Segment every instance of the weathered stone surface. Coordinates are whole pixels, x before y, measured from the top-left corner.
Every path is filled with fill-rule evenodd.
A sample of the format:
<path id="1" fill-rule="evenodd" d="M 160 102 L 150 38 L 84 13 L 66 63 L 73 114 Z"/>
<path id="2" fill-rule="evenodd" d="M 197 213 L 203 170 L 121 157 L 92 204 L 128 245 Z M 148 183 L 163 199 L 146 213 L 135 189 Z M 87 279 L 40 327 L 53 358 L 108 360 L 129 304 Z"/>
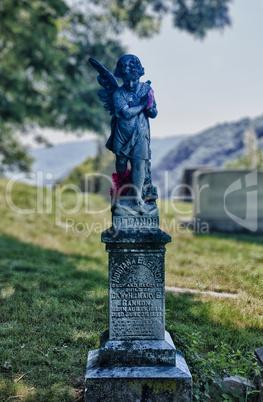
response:
<path id="1" fill-rule="evenodd" d="M 133 216 L 128 215 L 118 216 L 113 216 L 112 220 L 113 222 L 113 227 L 117 229 L 127 230 L 128 229 L 140 230 L 143 229 L 158 229 L 159 227 L 159 219 L 158 215 L 138 215 L 140 214 Z"/>
<path id="2" fill-rule="evenodd" d="M 109 258 L 109 294 L 110 302 L 109 313 L 110 319 L 109 323 L 110 339 L 115 340 L 140 339 L 164 339 L 165 318 L 164 293 L 164 257 L 163 253 L 135 252 L 134 250 L 131 252 L 127 251 L 123 253 L 111 252 Z"/>
<path id="3" fill-rule="evenodd" d="M 155 201 L 148 201 L 141 205 L 135 205 L 133 197 L 123 197 L 115 201 L 112 207 L 112 211 L 113 225 L 115 228 L 115 222 L 116 222 L 115 218 L 119 217 L 128 218 L 153 217 L 158 218 L 158 212 L 159 214 L 158 208 Z M 123 221 L 119 219 L 118 224 L 119 224 Z M 156 219 L 154 222 L 156 223 Z"/>
<path id="4" fill-rule="evenodd" d="M 129 340 L 133 339 L 156 340 L 165 340 L 165 300 L 164 277 L 164 257 L 165 249 L 164 244 L 171 238 L 159 230 L 144 237 L 140 231 L 140 237 L 136 232 L 130 233 L 114 230 L 109 235 L 109 231 L 103 232 L 102 237 L 103 241 L 107 243 L 107 251 L 109 251 L 109 340 Z M 128 238 L 130 248 L 126 247 Z M 112 243 L 113 235 L 115 242 Z M 116 236 L 119 240 L 116 243 Z"/>
<path id="5" fill-rule="evenodd" d="M 259 393 L 259 402 L 263 402 L 263 378 L 261 377 L 258 382 L 258 388 L 260 392 Z"/>
<path id="6" fill-rule="evenodd" d="M 260 374 L 257 379 L 257 387 L 260 392 L 259 391 L 259 396 L 258 400 L 261 402 L 263 402 L 263 347 L 261 347 L 256 349 L 255 350 L 255 354 L 257 358 L 257 361 L 261 368 L 260 373 Z"/>
<path id="7" fill-rule="evenodd" d="M 149 118 L 155 118 L 157 114 L 156 104 L 150 82 L 140 83 L 139 79 L 144 73 L 139 59 L 132 55 L 125 55 L 120 58 L 114 71 L 115 76 L 123 80 L 123 84 L 120 88 L 112 74 L 93 58 L 89 58 L 91 65 L 99 72 L 98 81 L 104 89 L 99 92 L 99 98 L 106 103 L 106 109 L 110 110 L 113 117 L 111 124 L 111 134 L 105 146 L 116 154 L 116 172 L 113 176 L 112 205 L 113 227 L 102 233 L 102 242 L 106 243 L 106 249 L 109 253 L 109 335 L 102 336 L 100 350 L 89 352 L 85 384 L 85 402 L 157 401 L 191 401 L 192 379 L 182 355 L 176 353 L 175 348 L 169 334 L 165 334 L 165 311 L 164 264 L 165 244 L 171 241 L 171 237 L 159 229 L 158 208 L 155 201 L 158 197 L 157 187 L 152 184 L 151 175 Z M 127 169 L 129 160 L 131 165 L 131 172 Z"/>
<path id="8" fill-rule="evenodd" d="M 165 340 L 137 340 L 113 341 L 109 340 L 109 332 L 107 331 L 101 334 L 101 342 L 99 352 L 99 360 L 100 366 L 124 366 L 128 367 L 155 366 L 176 366 L 176 350 L 170 335 L 166 330 L 165 335 Z"/>
<path id="9" fill-rule="evenodd" d="M 194 195 L 193 186 L 193 176 L 195 172 L 208 171 L 214 170 L 213 169 L 209 167 L 204 165 L 199 166 L 185 167 L 182 172 L 181 180 L 180 185 L 179 192 L 179 196 L 181 201 L 186 201 L 190 202 L 194 201 L 194 200 L 193 193 Z"/>
<path id="10" fill-rule="evenodd" d="M 125 401 L 130 402 L 140 401 L 147 402 L 186 402 L 191 401 L 192 387 L 192 378 L 181 352 L 177 352 L 176 357 L 176 366 L 170 366 L 162 367 L 158 366 L 152 367 L 100 367 L 98 363 L 99 361 L 99 351 L 93 351 L 89 353 L 85 383 L 85 402 L 121 402 Z"/>
<path id="11" fill-rule="evenodd" d="M 213 384 L 212 389 L 213 390 L 212 395 L 215 397 L 221 396 L 222 392 L 228 395 L 232 395 L 233 396 L 232 392 L 236 393 L 237 394 L 241 397 L 246 395 L 248 390 L 249 391 L 253 391 L 257 389 L 255 385 L 249 380 L 245 378 L 235 375 L 227 377 L 226 377 L 220 381 L 217 381 L 217 382 Z M 251 396 L 249 400 L 255 400 Z M 257 394 L 253 396 L 257 399 Z"/>
<path id="12" fill-rule="evenodd" d="M 257 234 L 263 234 L 263 172 L 259 171 L 228 169 L 221 170 L 208 172 L 196 172 L 194 175 L 194 219 L 201 227 L 203 222 L 209 226 L 209 231 L 236 232 L 245 232 Z"/>
<path id="13" fill-rule="evenodd" d="M 256 386 L 259 392 L 255 395 L 257 395 L 257 397 L 256 401 L 259 402 L 263 402 L 263 372 L 261 372 L 261 376 L 259 376 L 257 377 L 255 382 L 256 384 Z"/>
<path id="14" fill-rule="evenodd" d="M 258 362 L 263 368 L 263 347 L 261 347 L 256 349 L 255 348 L 255 353 L 258 360 Z"/>
<path id="15" fill-rule="evenodd" d="M 150 402 L 181 401 L 185 402 L 191 401 L 192 391 L 192 378 L 181 352 L 177 352 L 170 336 L 165 330 L 165 320 L 164 259 L 166 243 L 171 241 L 171 237 L 159 229 L 123 230 L 116 228 L 111 228 L 102 233 L 102 240 L 106 245 L 106 249 L 109 253 L 109 331 L 105 331 L 101 337 L 100 350 L 89 352 L 85 384 L 85 402 L 92 402 L 126 402 L 146 401 Z"/>
<path id="16" fill-rule="evenodd" d="M 165 245 L 167 243 L 171 242 L 171 237 L 160 229 L 146 230 L 136 231 L 138 230 L 120 230 L 113 228 L 109 228 L 102 233 L 101 238 L 102 242 L 108 245 L 113 245 L 114 248 L 123 243 L 126 247 L 130 244 L 132 248 L 134 243 L 139 244 L 150 244 L 152 251 L 157 244 L 160 247 Z"/>

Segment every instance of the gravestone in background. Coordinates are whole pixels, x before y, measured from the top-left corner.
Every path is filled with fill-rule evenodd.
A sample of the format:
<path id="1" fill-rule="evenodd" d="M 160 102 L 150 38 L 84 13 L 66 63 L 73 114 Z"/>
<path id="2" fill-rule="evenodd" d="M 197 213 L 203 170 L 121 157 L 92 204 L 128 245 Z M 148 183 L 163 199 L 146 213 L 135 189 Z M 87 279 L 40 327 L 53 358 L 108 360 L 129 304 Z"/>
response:
<path id="1" fill-rule="evenodd" d="M 263 234 L 263 172 L 259 171 L 228 169 L 208 172 L 198 171 L 194 174 L 194 219 L 196 223 L 195 227 L 199 227 L 206 223 L 209 227 L 210 232 L 214 231 L 238 233 L 245 232 L 259 234 Z"/>
<path id="2" fill-rule="evenodd" d="M 205 166 L 194 166 L 192 167 L 187 167 L 183 170 L 181 178 L 179 192 L 179 196 L 181 201 L 190 202 L 192 202 L 194 197 L 193 196 L 194 193 L 193 182 L 194 173 L 198 171 L 198 172 L 203 171 L 209 171 L 213 170 L 212 168 Z"/>

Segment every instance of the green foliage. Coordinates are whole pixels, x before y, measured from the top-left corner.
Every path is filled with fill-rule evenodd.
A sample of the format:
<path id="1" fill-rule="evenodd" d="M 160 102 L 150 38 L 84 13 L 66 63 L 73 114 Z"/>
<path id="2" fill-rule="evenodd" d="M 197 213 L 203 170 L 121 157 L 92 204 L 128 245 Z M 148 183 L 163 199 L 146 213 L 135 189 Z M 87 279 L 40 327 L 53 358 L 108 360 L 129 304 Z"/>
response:
<path id="1" fill-rule="evenodd" d="M 198 0 L 184 1 L 179 0 L 174 2 L 173 14 L 174 16 L 174 25 L 180 29 L 192 34 L 199 38 L 203 38 L 210 29 L 223 29 L 225 26 L 230 25 L 230 19 L 228 15 L 228 5 L 231 0 L 202 1 Z"/>
<path id="2" fill-rule="evenodd" d="M 254 128 L 252 123 L 250 122 L 247 130 L 244 134 L 244 141 L 243 141 L 245 149 L 245 155 L 238 158 L 225 164 L 226 169 L 227 168 L 250 169 L 263 169 L 263 151 L 258 148 L 258 142 L 257 135 Z"/>
<path id="3" fill-rule="evenodd" d="M 226 163 L 225 166 L 227 168 L 234 168 L 247 169 L 251 169 L 251 160 L 248 154 L 238 158 L 237 159 Z M 263 169 L 263 153 L 259 148 L 256 152 L 257 158 L 257 164 L 256 168 L 259 169 Z"/>
<path id="4" fill-rule="evenodd" d="M 180 328 L 180 326 L 175 326 L 174 330 L 177 330 L 173 334 L 176 347 L 182 352 L 187 362 L 193 378 L 194 401 L 205 401 L 216 400 L 221 401 L 224 396 L 222 391 L 230 393 L 234 397 L 245 397 L 242 393 L 238 394 L 227 389 L 222 383 L 222 379 L 227 376 L 236 375 L 254 380 L 260 373 L 260 368 L 255 361 L 255 357 L 254 353 L 243 345 L 242 350 L 238 349 L 236 345 L 232 346 L 222 341 L 214 345 L 209 343 L 209 338 L 204 338 L 204 332 L 193 332 Z M 247 396 L 253 392 L 248 389 Z"/>
<path id="5" fill-rule="evenodd" d="M 78 187 L 81 191 L 86 192 L 99 194 L 104 196 L 106 200 L 110 201 L 110 188 L 112 187 L 112 183 L 111 172 L 115 171 L 115 156 L 111 152 L 107 151 L 102 154 L 100 154 L 92 158 L 92 157 L 87 158 L 85 161 L 74 169 L 72 171 L 68 177 L 61 183 L 62 185 L 73 184 Z"/>
<path id="6" fill-rule="evenodd" d="M 29 171 L 32 160 L 28 155 L 25 147 L 21 143 L 17 135 L 13 132 L 12 128 L 8 125 L 4 126 L 0 124 L 0 154 L 1 160 L 0 169 L 0 173 L 4 173 L 3 172 L 7 166 L 10 170 L 14 170 Z"/>
<path id="7" fill-rule="evenodd" d="M 139 0 L 135 1 L 113 0 L 109 4 L 109 14 L 119 29 L 123 26 L 132 29 L 141 37 L 150 36 L 158 32 L 161 26 L 162 17 L 167 14 L 173 15 L 173 23 L 176 28 L 187 32 L 199 38 L 203 38 L 210 29 L 221 29 L 230 24 L 230 19 L 228 13 L 228 6 L 231 0 L 200 1 L 201 0 L 177 0 L 173 1 L 165 0 Z"/>
<path id="8" fill-rule="evenodd" d="M 101 132 L 103 117 L 97 120 L 96 110 L 97 106 L 94 76 L 91 79 L 87 65 L 88 58 L 92 53 L 108 65 L 112 66 L 116 59 L 123 51 L 118 42 L 105 35 L 102 39 L 100 30 L 94 28 L 94 24 L 89 24 L 91 17 L 80 14 L 69 8 L 63 0 L 32 0 L 28 1 L 8 0 L 3 0 L 1 6 L 1 22 L 0 45 L 1 64 L 0 69 L 0 101 L 1 121 L 5 123 L 12 123 L 20 127 L 26 125 L 30 122 L 35 122 L 41 126 L 46 126 L 67 129 L 90 129 Z M 103 21 L 100 28 L 103 29 Z"/>
<path id="9" fill-rule="evenodd" d="M 236 375 L 253 380 L 259 375 L 260 369 L 255 360 L 253 350 L 260 342 L 257 336 L 261 337 L 260 330 L 252 326 L 247 326 L 242 329 L 237 326 L 225 323 L 222 315 L 217 316 L 218 312 L 213 311 L 212 305 L 216 302 L 208 297 L 203 298 L 197 297 L 191 294 L 184 294 L 178 295 L 175 293 L 166 295 L 166 306 L 167 310 L 166 315 L 167 328 L 172 334 L 177 349 L 183 353 L 193 377 L 194 395 L 194 400 L 199 401 L 222 400 L 222 392 L 229 393 L 231 391 L 222 385 L 222 380 L 225 376 Z M 217 304 L 223 309 L 228 309 L 231 316 L 231 306 L 227 307 L 227 301 L 217 301 Z M 247 389 L 247 395 L 252 394 L 252 389 Z M 245 400 L 244 395 L 240 395 L 239 401 Z M 235 314 L 232 310 L 233 318 Z"/>
<path id="10" fill-rule="evenodd" d="M 108 2 L 103 0 L 92 0 L 79 7 L 73 3 L 71 8 L 65 0 L 2 0 L 0 6 L 1 29 L 0 34 L 0 137 L 3 144 L 10 133 L 10 129 L 15 132 L 27 129 L 32 131 L 33 125 L 77 131 L 91 130 L 102 135 L 109 126 L 109 118 L 106 113 L 102 113 L 96 93 L 98 88 L 95 72 L 91 70 L 88 61 L 89 55 L 95 58 L 112 71 L 117 59 L 126 51 L 120 43 L 120 35 L 126 27 L 142 37 L 148 37 L 158 32 L 160 28 L 162 17 L 168 13 L 174 15 L 174 26 L 202 38 L 209 29 L 221 28 L 229 24 L 228 9 L 229 0 L 218 0 L 211 2 L 178 0 L 174 2 L 155 0 L 112 0 Z M 20 168 L 16 152 L 8 160 L 4 158 L 1 163 L 9 165 L 12 161 Z M 26 157 L 23 162 L 20 155 L 21 164 L 27 164 Z"/>
<path id="11" fill-rule="evenodd" d="M 115 63 L 117 59 L 124 51 L 117 39 L 113 39 L 111 35 L 106 33 L 106 23 L 102 22 L 96 27 L 96 17 L 91 15 L 86 16 L 69 8 L 63 0 L 23 0 L 2 0 L 0 10 L 1 27 L 0 34 L 0 138 L 3 146 L 0 150 L 2 155 L 4 147 L 8 148 L 8 139 L 12 132 L 33 131 L 34 125 L 59 128 L 66 130 L 92 130 L 101 134 L 110 121 L 106 113 L 100 113 L 100 107 L 96 92 L 97 88 L 96 77 L 88 67 L 88 58 L 91 54 L 99 59 L 111 69 Z M 8 159 L 5 154 L 1 165 L 10 165 L 12 161 L 18 168 L 22 162 L 22 154 L 10 153 Z M 28 164 L 29 158 L 24 158 L 24 164 Z"/>

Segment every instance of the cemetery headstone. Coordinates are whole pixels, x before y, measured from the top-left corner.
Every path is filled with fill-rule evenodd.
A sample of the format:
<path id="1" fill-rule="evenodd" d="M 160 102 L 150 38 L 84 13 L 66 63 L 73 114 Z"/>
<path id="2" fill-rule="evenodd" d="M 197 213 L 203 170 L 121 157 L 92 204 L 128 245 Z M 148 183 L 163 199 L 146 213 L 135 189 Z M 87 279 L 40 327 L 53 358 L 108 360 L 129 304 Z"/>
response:
<path id="1" fill-rule="evenodd" d="M 205 224 L 209 226 L 209 231 L 228 232 L 237 233 L 246 232 L 256 234 L 263 234 L 263 172 L 255 170 L 222 169 L 209 172 L 197 171 L 194 175 L 194 220 L 199 223 L 195 227 Z"/>
<path id="2" fill-rule="evenodd" d="M 180 185 L 179 192 L 180 200 L 186 202 L 192 202 L 194 198 L 193 196 L 194 192 L 193 187 L 193 177 L 195 172 L 204 171 L 211 171 L 212 169 L 207 166 L 195 166 L 191 167 L 187 167 L 183 169 Z"/>
<path id="3" fill-rule="evenodd" d="M 112 227 L 102 233 L 102 240 L 106 245 L 106 250 L 109 254 L 109 329 L 101 334 L 100 349 L 89 352 L 85 382 L 85 402 L 111 401 L 192 401 L 192 378 L 182 354 L 176 350 L 170 335 L 165 329 L 165 245 L 171 241 L 170 236 L 159 229 L 158 209 L 156 204 L 157 190 L 151 181 L 149 119 L 157 115 L 156 102 L 149 82 L 141 84 L 140 77 L 145 73 L 137 56 L 125 55 L 118 62 L 113 74 L 123 80 L 123 85 L 119 87 L 114 77 L 94 59 L 90 59 L 91 64 L 99 72 L 98 81 L 105 89 L 99 91 L 100 99 L 106 102 L 106 107 L 113 115 L 111 127 L 112 131 L 106 146 L 116 154 L 116 171 L 112 193 Z M 127 169 L 129 161 L 131 165 L 131 171 Z"/>

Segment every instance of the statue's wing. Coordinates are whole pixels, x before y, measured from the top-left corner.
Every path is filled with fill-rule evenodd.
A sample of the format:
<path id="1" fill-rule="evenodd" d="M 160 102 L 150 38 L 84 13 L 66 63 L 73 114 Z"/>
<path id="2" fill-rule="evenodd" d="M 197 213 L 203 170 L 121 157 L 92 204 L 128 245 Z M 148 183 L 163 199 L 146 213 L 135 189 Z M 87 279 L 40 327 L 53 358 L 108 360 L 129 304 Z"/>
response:
<path id="1" fill-rule="evenodd" d="M 114 114 L 113 94 L 115 91 L 119 86 L 116 80 L 112 74 L 103 66 L 93 58 L 89 58 L 89 61 L 93 68 L 97 70 L 100 74 L 96 77 L 99 83 L 104 89 L 98 91 L 99 100 L 106 103 L 104 106 L 105 110 L 110 111 L 110 115 Z"/>

